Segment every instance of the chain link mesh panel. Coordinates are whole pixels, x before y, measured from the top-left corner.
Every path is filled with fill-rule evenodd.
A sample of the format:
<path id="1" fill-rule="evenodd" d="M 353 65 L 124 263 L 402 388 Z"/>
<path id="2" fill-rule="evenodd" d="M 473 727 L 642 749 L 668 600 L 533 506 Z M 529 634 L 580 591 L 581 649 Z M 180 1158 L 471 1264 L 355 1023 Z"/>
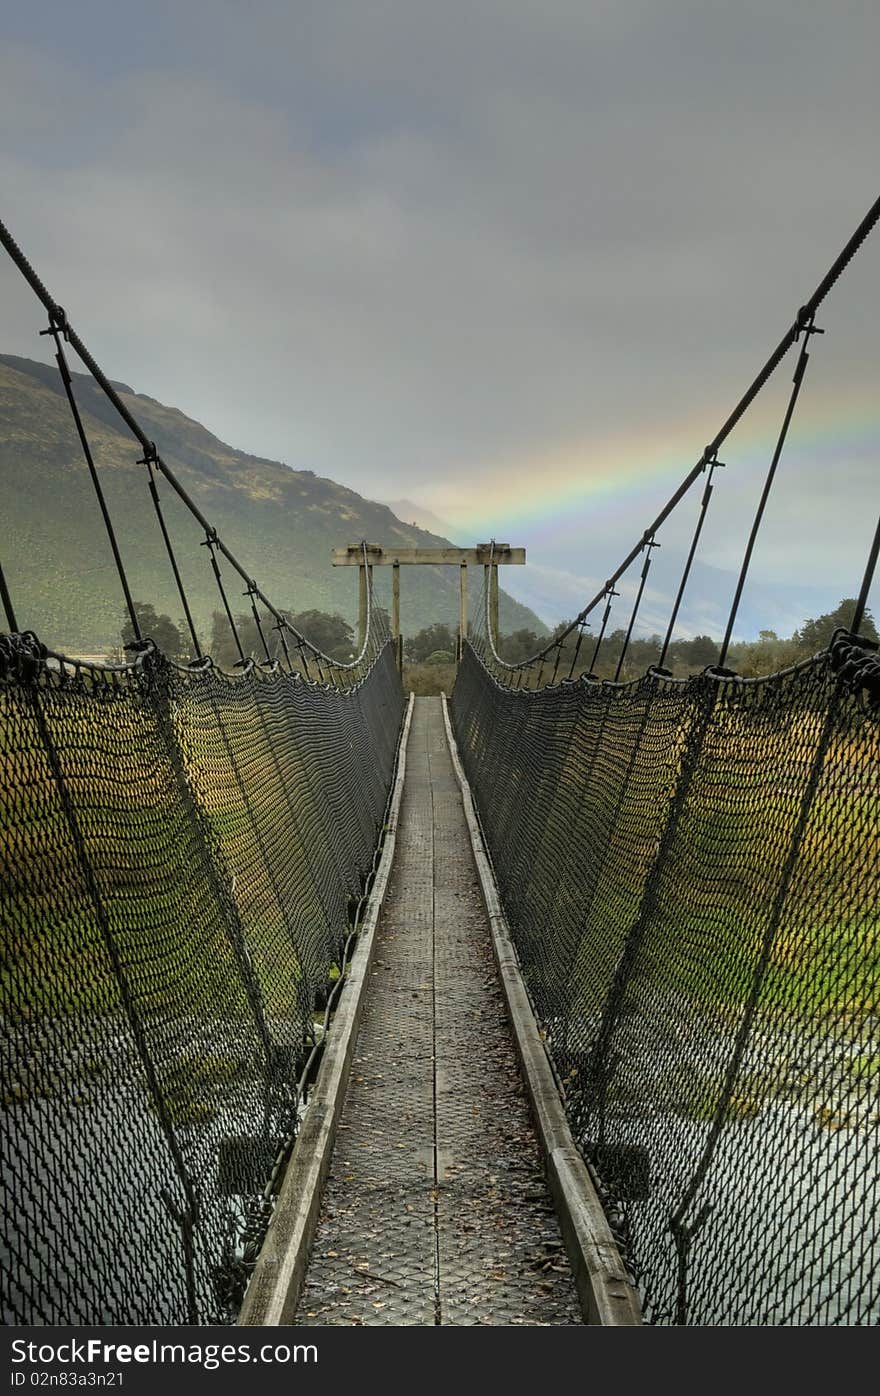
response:
<path id="1" fill-rule="evenodd" d="M 591 1164 L 639 1281 L 647 1316 L 654 1323 L 709 1325 L 856 1324 L 880 1321 L 880 1153 L 880 961 L 878 957 L 878 712 L 880 665 L 862 649 L 843 642 L 797 669 L 756 682 L 705 674 L 683 682 L 652 675 L 627 686 L 583 680 L 532 690 L 504 686 L 468 646 L 453 695 L 454 723 L 512 931 L 579 1144 Z"/>
<path id="2" fill-rule="evenodd" d="M 224 1323 L 233 1317 L 269 1215 L 264 1193 L 276 1160 L 296 1130 L 299 1106 L 295 1082 L 311 1029 L 312 1010 L 348 933 L 350 901 L 361 894 L 381 829 L 402 711 L 402 694 L 389 645 L 359 684 L 344 692 L 256 666 L 234 679 L 206 665 L 179 671 L 153 652 L 125 670 L 53 665 L 28 636 L 0 639 L 0 918 L 4 935 L 2 1062 L 6 1144 L 2 1168 L 3 1320 L 16 1325 Z"/>

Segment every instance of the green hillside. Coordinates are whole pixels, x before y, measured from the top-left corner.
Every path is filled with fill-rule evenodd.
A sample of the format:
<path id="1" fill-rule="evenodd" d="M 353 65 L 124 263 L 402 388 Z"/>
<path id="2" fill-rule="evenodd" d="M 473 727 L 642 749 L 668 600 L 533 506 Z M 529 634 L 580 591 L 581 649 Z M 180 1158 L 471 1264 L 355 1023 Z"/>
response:
<path id="1" fill-rule="evenodd" d="M 0 507 L 3 519 L 2 561 L 21 628 L 33 629 L 50 646 L 73 653 L 99 653 L 118 643 L 123 600 L 92 487 L 56 368 L 10 355 L 0 355 Z M 354 623 L 357 609 L 357 572 L 330 567 L 331 548 L 363 539 L 385 546 L 437 546 L 450 541 L 401 522 L 390 510 L 324 478 L 236 450 L 179 411 L 117 383 L 124 400 L 188 492 L 267 595 L 281 608 L 338 611 Z M 140 451 L 89 376 L 74 375 L 75 391 L 127 567 L 133 595 L 176 618 L 182 613 L 148 493 L 146 468 L 137 463 Z M 199 528 L 166 483 L 159 484 L 169 528 L 199 631 L 206 639 L 219 601 Z M 458 581 L 455 568 L 406 568 L 401 587 L 402 630 L 409 635 L 438 620 L 457 625 Z M 547 631 L 535 614 L 502 592 L 500 626 L 507 631 L 526 626 L 543 635 Z M 227 567 L 224 574 L 234 611 L 245 610 L 240 579 Z M 391 569 L 376 569 L 379 601 L 389 605 Z M 475 598 L 480 580 L 473 575 L 470 594 Z"/>

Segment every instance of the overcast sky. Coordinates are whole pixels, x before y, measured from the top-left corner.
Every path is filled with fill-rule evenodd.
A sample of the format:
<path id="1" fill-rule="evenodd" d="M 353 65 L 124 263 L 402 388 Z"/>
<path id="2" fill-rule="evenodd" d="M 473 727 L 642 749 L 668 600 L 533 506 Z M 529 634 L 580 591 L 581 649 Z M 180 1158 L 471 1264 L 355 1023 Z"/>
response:
<path id="1" fill-rule="evenodd" d="M 0 166 L 4 219 L 107 372 L 190 413 L 232 444 L 329 476 L 375 499 L 408 498 L 440 515 L 463 544 L 492 535 L 528 547 L 531 564 L 511 585 L 552 621 L 574 612 L 626 551 L 714 433 L 880 190 L 877 63 L 880 9 L 872 0 L 492 0 L 151 1 L 102 0 L 14 5 L 4 0 L 0 65 Z M 830 604 L 855 590 L 878 511 L 880 230 L 856 259 L 824 310 L 794 434 L 756 556 L 749 604 L 784 629 L 826 593 Z M 724 453 L 704 560 L 723 569 L 736 566 L 791 378 L 785 371 Z M 9 266 L 0 267 L 0 349 L 43 357 L 42 320 Z M 645 620 L 660 624 L 698 501 L 696 493 L 665 537 Z M 706 626 L 723 620 L 714 599 Z"/>

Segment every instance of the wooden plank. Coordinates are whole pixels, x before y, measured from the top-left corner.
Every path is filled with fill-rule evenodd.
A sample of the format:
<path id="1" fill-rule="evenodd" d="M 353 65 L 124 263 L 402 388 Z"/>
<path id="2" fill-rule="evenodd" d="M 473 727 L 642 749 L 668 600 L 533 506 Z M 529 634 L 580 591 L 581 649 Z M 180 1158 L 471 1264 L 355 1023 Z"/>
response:
<path id="1" fill-rule="evenodd" d="M 401 549 L 397 550 L 368 545 L 366 549 L 369 564 L 381 566 L 420 565 L 488 565 L 491 551 L 489 544 L 467 549 L 450 548 L 432 549 Z M 359 544 L 333 549 L 331 555 L 332 566 L 359 566 L 363 564 L 364 545 Z M 524 565 L 526 560 L 526 549 L 495 543 L 492 558 L 496 565 Z"/>

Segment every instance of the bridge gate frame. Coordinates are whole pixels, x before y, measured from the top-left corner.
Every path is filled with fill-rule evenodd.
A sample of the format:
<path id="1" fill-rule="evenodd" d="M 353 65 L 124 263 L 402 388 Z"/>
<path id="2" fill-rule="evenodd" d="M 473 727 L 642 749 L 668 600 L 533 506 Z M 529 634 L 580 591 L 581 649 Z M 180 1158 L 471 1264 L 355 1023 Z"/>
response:
<path id="1" fill-rule="evenodd" d="M 368 609 L 368 573 L 371 582 L 373 566 L 389 566 L 393 567 L 391 624 L 399 673 L 403 671 L 402 637 L 400 631 L 400 567 L 410 565 L 459 566 L 459 622 L 456 661 L 460 662 L 464 643 L 468 633 L 467 571 L 468 565 L 482 565 L 487 576 L 492 633 L 498 635 L 499 584 L 498 579 L 498 565 L 524 565 L 526 561 L 526 548 L 497 542 L 481 543 L 472 548 L 432 548 L 392 549 L 364 542 L 333 549 L 331 559 L 333 566 L 358 566 L 359 572 L 358 645 L 362 647 L 365 639 Z"/>

